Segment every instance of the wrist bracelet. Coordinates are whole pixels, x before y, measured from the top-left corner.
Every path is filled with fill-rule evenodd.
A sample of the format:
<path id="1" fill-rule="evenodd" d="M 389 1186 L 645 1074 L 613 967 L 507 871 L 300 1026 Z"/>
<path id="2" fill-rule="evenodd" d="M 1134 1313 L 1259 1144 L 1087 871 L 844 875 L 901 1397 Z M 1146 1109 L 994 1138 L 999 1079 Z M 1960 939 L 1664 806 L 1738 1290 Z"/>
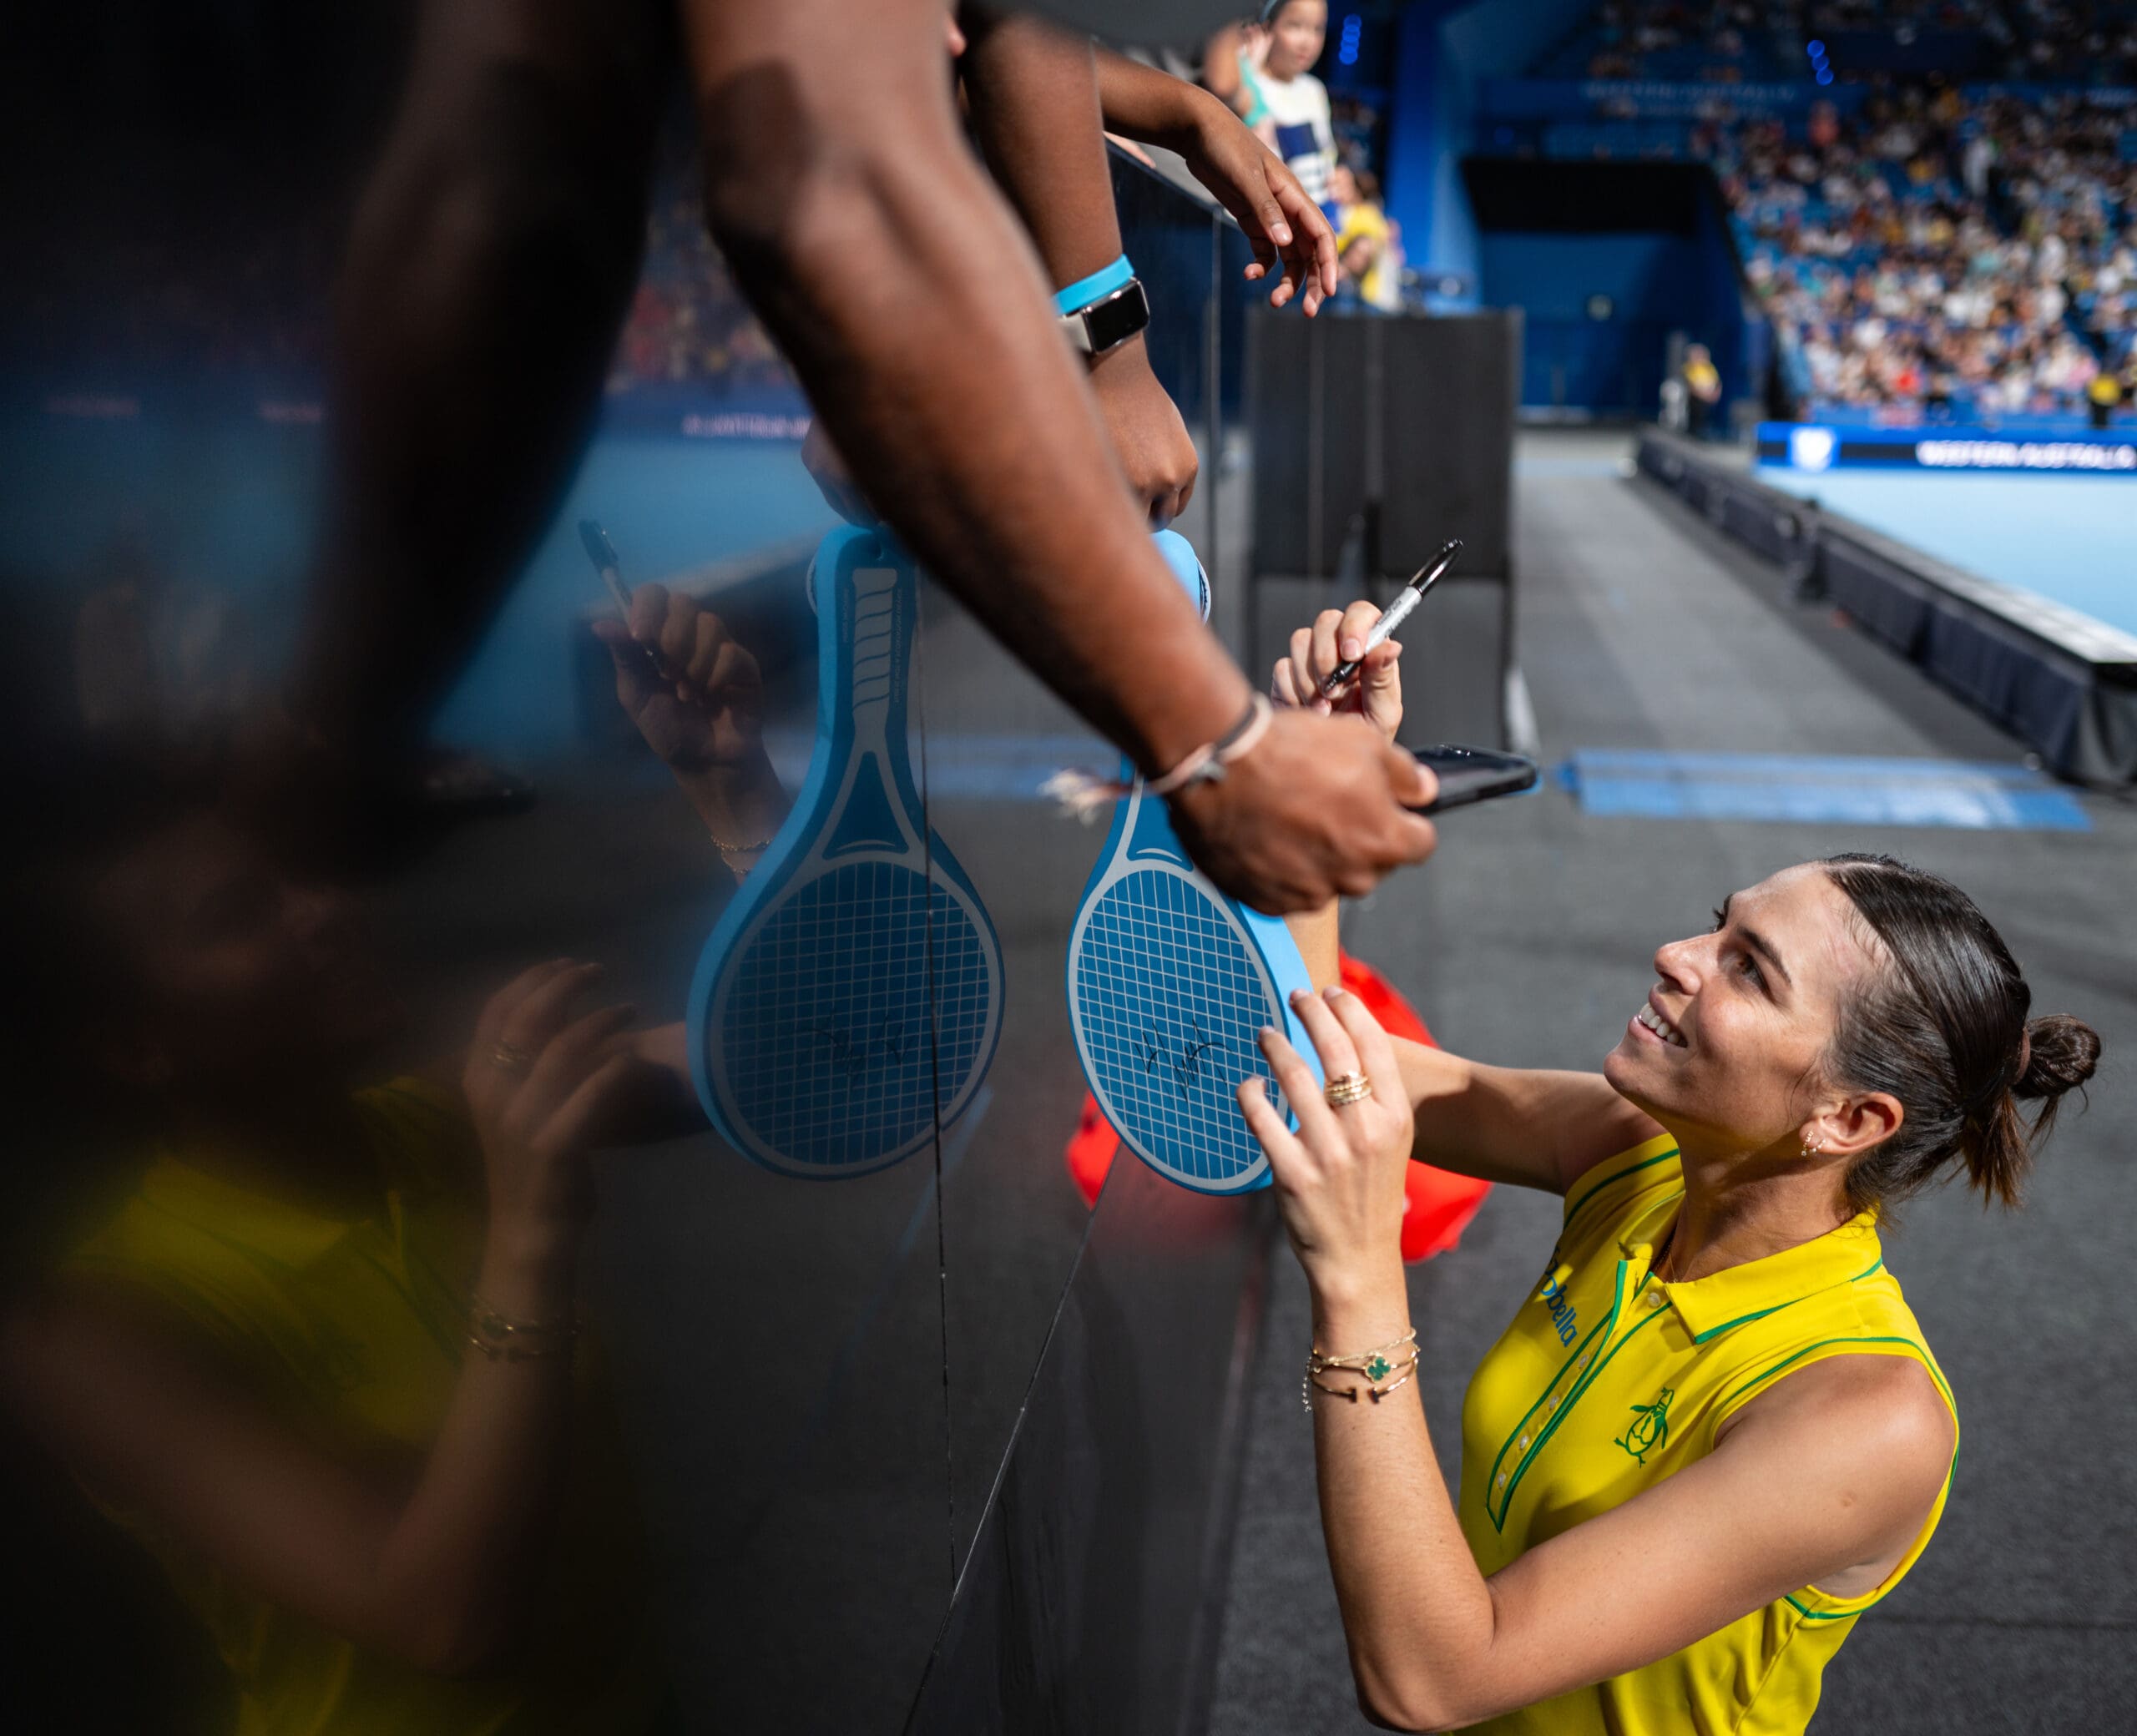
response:
<path id="1" fill-rule="evenodd" d="M 1376 1402 L 1408 1382 L 1416 1374 L 1419 1355 L 1416 1345 L 1416 1328 L 1412 1326 L 1397 1340 L 1359 1353 L 1331 1355 L 1311 1347 L 1301 1385 L 1302 1407 L 1311 1413 L 1311 1387 L 1356 1402 L 1361 1390 L 1369 1393 Z M 1364 1376 L 1365 1385 L 1331 1385 L 1319 1377 L 1333 1370 L 1356 1373 Z"/>
<path id="2" fill-rule="evenodd" d="M 1053 298 L 1058 315 L 1070 315 L 1124 287 L 1134 276 L 1134 268 L 1124 252 L 1099 270 L 1068 285 L 1056 292 Z"/>
<path id="3" fill-rule="evenodd" d="M 1397 1340 L 1362 1352 L 1343 1355 L 1331 1355 L 1310 1348 L 1308 1362 L 1311 1370 L 1316 1374 L 1332 1370 L 1348 1370 L 1367 1373 L 1371 1379 L 1382 1379 L 1393 1362 L 1406 1353 L 1415 1355 L 1416 1330 L 1413 1325 Z"/>
<path id="4" fill-rule="evenodd" d="M 1361 1391 L 1369 1394 L 1376 1403 L 1407 1383 L 1415 1375 L 1418 1358 L 1413 1354 L 1406 1362 L 1397 1365 L 1399 1370 L 1395 1378 L 1362 1385 L 1333 1385 L 1319 1379 L 1309 1372 L 1302 1381 L 1301 1395 L 1303 1406 L 1310 1415 L 1312 1408 L 1308 1385 L 1334 1395 L 1342 1396 L 1356 1404 Z"/>
<path id="5" fill-rule="evenodd" d="M 470 1301 L 468 1342 L 493 1360 L 518 1361 L 568 1353 L 579 1333 L 577 1319 L 568 1316 L 551 1321 L 538 1321 L 508 1315 L 477 1297 Z"/>
<path id="6" fill-rule="evenodd" d="M 1246 712 L 1224 735 L 1194 749 L 1168 771 L 1143 784 L 1146 794 L 1166 799 L 1194 783 L 1223 781 L 1226 767 L 1252 750 L 1273 723 L 1273 709 L 1266 697 L 1257 693 L 1251 697 Z M 1124 799 L 1135 789 L 1133 781 L 1101 779 L 1087 773 L 1067 770 L 1054 774 L 1041 786 L 1041 793 L 1055 800 L 1066 812 L 1088 823 L 1106 805 Z"/>
<path id="7" fill-rule="evenodd" d="M 712 840 L 718 852 L 724 855 L 730 855 L 758 853 L 766 849 L 777 835 L 776 831 L 758 840 L 747 843 L 725 843 L 715 835 Z"/>

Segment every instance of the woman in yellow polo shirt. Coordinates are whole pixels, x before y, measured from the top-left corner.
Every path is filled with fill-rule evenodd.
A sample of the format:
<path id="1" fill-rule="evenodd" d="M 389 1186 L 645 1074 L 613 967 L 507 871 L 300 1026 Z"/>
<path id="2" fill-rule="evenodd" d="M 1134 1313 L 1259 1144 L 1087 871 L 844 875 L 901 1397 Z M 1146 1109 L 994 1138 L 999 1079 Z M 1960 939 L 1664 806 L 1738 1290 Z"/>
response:
<path id="1" fill-rule="evenodd" d="M 1801 1732 L 1816 1704 L 1821 1669 L 1854 1624 L 1919 1557 L 1941 1514 L 1958 1435 L 1953 1397 L 1880 1253 L 1877 1224 L 1887 1204 L 1959 1170 L 1986 1196 L 2011 1204 L 2060 1096 L 2090 1077 L 2099 1043 L 2075 1018 L 2028 1017 L 2030 993 L 2001 938 L 1956 886 L 1885 857 L 1841 856 L 1790 869 L 1725 900 L 1711 931 L 1659 948 L 1653 986 L 1597 1074 L 1497 1069 L 1389 1037 L 1334 982 L 1334 909 L 1296 925 L 1323 993 L 1298 1007 L 1329 1080 L 1325 1093 L 1279 1033 L 1264 1045 L 1301 1125 L 1294 1134 L 1256 1089 L 1240 1099 L 1271 1160 L 1289 1234 L 1311 1285 L 1314 1339 L 1302 1391 L 1313 1414 L 1326 1537 L 1362 1704 L 1387 1724 L 1427 1730 L 1469 1725 L 1526 1736 Z M 1398 1250 L 1405 1164 L 1408 1159 L 1564 1195 L 1564 1225 L 1528 1298 L 1473 1378 L 1463 1410 L 1462 1486 L 1451 1495 L 1440 1476 L 1413 1379 L 1417 1355 Z M 1274 683 L 1280 701 L 1310 694 L 1375 615 L 1362 603 L 1301 633 Z M 1401 707 L 1390 656 L 1348 701 L 1392 732 Z"/>
<path id="2" fill-rule="evenodd" d="M 72 804 L 32 830 L 41 850 L 0 891 L 18 997 L 38 1020 L 8 1058 L 18 1128 L 43 1108 L 114 1194 L 42 1251 L 35 1280 L 0 1295 L 0 1399 L 163 1569 L 229 1668 L 240 1736 L 648 1736 L 679 1715 L 655 1643 L 639 1516 L 600 1358 L 577 1335 L 576 1277 L 591 1205 L 590 1149 L 702 1128 L 679 1026 L 639 1030 L 629 1007 L 599 1007 L 599 967 L 558 959 L 528 969 L 487 1002 L 464 1052 L 434 1067 L 354 1089 L 400 1027 L 401 1010 L 352 897 L 293 871 L 217 795 L 121 761 L 68 780 Z M 762 837 L 785 804 L 755 726 L 756 664 L 696 604 L 649 583 L 636 592 L 629 628 L 608 628 L 622 703 L 718 838 Z M 630 639 L 659 647 L 660 679 Z"/>

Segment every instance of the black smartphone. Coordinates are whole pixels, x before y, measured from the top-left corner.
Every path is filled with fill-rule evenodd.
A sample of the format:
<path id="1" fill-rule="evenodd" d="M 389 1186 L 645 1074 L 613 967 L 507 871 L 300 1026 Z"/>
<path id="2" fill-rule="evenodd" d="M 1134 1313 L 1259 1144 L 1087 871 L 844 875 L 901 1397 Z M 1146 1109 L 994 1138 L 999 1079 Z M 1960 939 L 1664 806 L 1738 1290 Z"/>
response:
<path id="1" fill-rule="evenodd" d="M 1442 744 L 1413 749 L 1413 757 L 1434 772 L 1439 781 L 1439 794 L 1433 802 L 1417 811 L 1430 816 L 1451 809 L 1529 790 L 1539 781 L 1536 762 L 1522 755 L 1454 744 Z"/>

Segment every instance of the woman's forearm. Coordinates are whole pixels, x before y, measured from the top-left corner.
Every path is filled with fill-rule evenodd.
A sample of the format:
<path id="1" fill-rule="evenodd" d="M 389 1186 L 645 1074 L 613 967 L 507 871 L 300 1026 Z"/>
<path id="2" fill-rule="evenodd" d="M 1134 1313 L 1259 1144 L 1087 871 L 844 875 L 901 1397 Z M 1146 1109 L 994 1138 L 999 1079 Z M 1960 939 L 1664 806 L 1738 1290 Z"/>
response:
<path id="1" fill-rule="evenodd" d="M 1286 925 L 1301 953 L 1312 985 L 1316 991 L 1324 990 L 1341 981 L 1340 903 L 1332 900 L 1321 908 L 1286 917 Z"/>
<path id="2" fill-rule="evenodd" d="M 565 1480 L 572 1360 L 570 1350 L 508 1361 L 468 1345 L 440 1435 L 426 1458 L 418 1481 L 380 1546 L 376 1568 L 376 1595 L 384 1608 L 407 1611 L 408 1653 L 442 1673 L 463 1673 L 488 1667 L 510 1650 L 522 1628 L 538 1557 L 548 1539 Z M 574 1249 L 564 1238 L 493 1224 L 485 1248 L 477 1293 L 482 1304 L 518 1321 L 563 1322 L 573 1315 Z"/>
<path id="3" fill-rule="evenodd" d="M 1373 1718 L 1402 1728 L 1440 1729 L 1469 1718 L 1496 1622 L 1492 1593 L 1469 1552 L 1433 1450 L 1416 1379 L 1377 1401 L 1364 1393 L 1359 1375 L 1332 1373 L 1321 1377 L 1331 1385 L 1361 1388 L 1356 1400 L 1317 1390 L 1312 1393 L 1319 1495 L 1325 1537 L 1361 1706 Z M 1392 1251 L 1384 1269 L 1353 1284 L 1315 1285 L 1314 1346 L 1326 1354 L 1351 1355 L 1398 1340 L 1411 1324 L 1402 1265 Z"/>

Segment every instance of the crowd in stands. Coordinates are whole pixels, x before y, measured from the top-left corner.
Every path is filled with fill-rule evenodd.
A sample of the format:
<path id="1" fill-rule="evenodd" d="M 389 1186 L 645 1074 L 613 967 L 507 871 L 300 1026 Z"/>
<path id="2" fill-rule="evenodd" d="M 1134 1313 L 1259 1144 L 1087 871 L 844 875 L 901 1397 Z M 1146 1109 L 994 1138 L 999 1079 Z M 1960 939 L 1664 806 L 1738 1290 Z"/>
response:
<path id="1" fill-rule="evenodd" d="M 1749 273 L 1798 375 L 1793 384 L 1815 403 L 1996 414 L 2044 413 L 2084 409 L 2096 376 L 2128 373 L 2137 322 L 2137 164 L 2119 154 L 2128 112 L 2091 107 L 2074 94 L 2045 103 L 2000 98 L 1970 103 L 1950 87 L 1876 96 L 1849 119 L 1821 104 L 1799 137 L 1777 120 L 1713 128 L 1705 142 L 1731 204 Z"/>
<path id="2" fill-rule="evenodd" d="M 649 208 L 646 252 L 638 285 L 610 366 L 608 386 L 612 396 L 646 388 L 689 387 L 714 395 L 745 395 L 791 389 L 792 375 L 761 325 L 743 301 L 705 228 L 695 169 L 686 134 L 676 133 L 664 158 Z"/>
<path id="3" fill-rule="evenodd" d="M 190 164 L 181 157 L 144 171 L 180 189 L 166 199 L 146 193 L 118 212 L 78 208 L 77 220 L 20 238 L 26 250 L 0 280 L 11 370 L 71 387 L 135 391 L 226 381 L 264 392 L 316 396 L 324 381 L 338 239 L 331 207 L 324 199 L 276 206 L 252 197 L 203 203 L 183 189 L 230 186 L 237 177 L 215 162 Z M 664 161 L 650 207 L 644 273 L 608 379 L 612 395 L 659 386 L 687 386 L 715 396 L 789 389 L 792 377 L 764 330 L 741 300 L 705 230 L 690 153 L 679 144 Z"/>
<path id="4" fill-rule="evenodd" d="M 1841 80 L 1902 68 L 1892 57 L 1934 34 L 1947 62 L 1942 69 L 1965 76 L 2115 85 L 2137 82 L 2137 0 L 1604 0 L 1592 16 L 1531 70 L 1537 77 L 1740 82 L 1803 76 L 1806 43 L 1846 33 L 1849 53 L 1836 56 L 1832 73 Z"/>

